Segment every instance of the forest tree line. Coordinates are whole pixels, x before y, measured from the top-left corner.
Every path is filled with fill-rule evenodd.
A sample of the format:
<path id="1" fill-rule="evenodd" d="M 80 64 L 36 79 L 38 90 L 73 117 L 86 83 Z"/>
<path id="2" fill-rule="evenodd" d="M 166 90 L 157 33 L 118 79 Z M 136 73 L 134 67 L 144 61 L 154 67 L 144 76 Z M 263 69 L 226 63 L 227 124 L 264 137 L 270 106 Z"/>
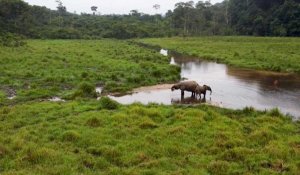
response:
<path id="1" fill-rule="evenodd" d="M 17 34 L 31 38 L 49 38 L 72 39 L 85 38 L 83 39 L 112 38 L 124 39 L 131 38 L 184 36 L 223 35 L 277 36 L 300 36 L 300 0 L 225 0 L 221 3 L 212 4 L 208 1 L 190 2 L 181 2 L 176 4 L 174 10 L 170 10 L 165 14 L 148 15 L 133 9 L 128 15 L 98 15 L 93 12 L 90 14 L 77 14 L 68 12 L 62 1 L 58 1 L 57 10 L 51 10 L 45 7 L 37 6 L 33 6 L 21 0 L 0 0 L 0 34 L 10 33 Z"/>

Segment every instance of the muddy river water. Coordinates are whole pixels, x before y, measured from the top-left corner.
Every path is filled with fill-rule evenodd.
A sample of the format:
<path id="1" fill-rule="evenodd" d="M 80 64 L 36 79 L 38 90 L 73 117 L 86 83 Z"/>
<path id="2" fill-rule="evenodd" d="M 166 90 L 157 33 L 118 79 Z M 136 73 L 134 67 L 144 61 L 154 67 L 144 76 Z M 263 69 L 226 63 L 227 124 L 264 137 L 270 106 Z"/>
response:
<path id="1" fill-rule="evenodd" d="M 295 74 L 278 73 L 274 72 L 251 70 L 231 67 L 224 64 L 220 64 L 213 62 L 201 60 L 198 58 L 189 57 L 178 54 L 171 54 L 172 56 L 170 63 L 181 66 L 181 77 L 184 79 L 197 81 L 201 85 L 209 85 L 213 91 L 212 95 L 207 93 L 206 99 L 197 99 L 191 98 L 191 93 L 186 93 L 184 98 L 181 97 L 180 91 L 171 91 L 171 85 L 160 85 L 135 89 L 132 94 L 121 96 L 109 96 L 113 99 L 123 104 L 130 104 L 136 102 L 147 104 L 152 102 L 166 104 L 189 104 L 206 103 L 223 107 L 237 109 L 241 109 L 247 106 L 251 106 L 259 110 L 278 108 L 284 113 L 288 113 L 299 119 L 300 117 L 300 76 Z M 169 53 L 165 50 L 161 50 L 161 54 L 166 55 Z"/>

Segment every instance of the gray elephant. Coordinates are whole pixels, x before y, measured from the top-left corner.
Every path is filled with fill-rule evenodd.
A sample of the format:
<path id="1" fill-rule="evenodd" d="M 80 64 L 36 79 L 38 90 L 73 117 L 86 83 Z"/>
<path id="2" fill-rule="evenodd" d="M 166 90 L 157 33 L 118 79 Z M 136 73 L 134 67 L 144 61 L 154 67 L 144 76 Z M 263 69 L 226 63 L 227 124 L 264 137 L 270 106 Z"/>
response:
<path id="1" fill-rule="evenodd" d="M 197 82 L 193 81 L 184 81 L 179 83 L 178 83 L 172 86 L 171 90 L 173 91 L 176 90 L 181 90 L 181 96 L 184 96 L 184 91 L 192 92 L 192 96 L 195 96 L 195 91 L 197 86 L 199 86 L 199 84 Z"/>
<path id="2" fill-rule="evenodd" d="M 198 85 L 195 90 L 195 93 L 196 97 L 199 95 L 201 99 L 201 94 L 205 95 L 204 96 L 205 99 L 206 97 L 206 91 L 210 91 L 211 92 L 210 95 L 212 94 L 212 90 L 211 87 L 207 86 L 208 85 L 204 85 L 202 86 Z"/>

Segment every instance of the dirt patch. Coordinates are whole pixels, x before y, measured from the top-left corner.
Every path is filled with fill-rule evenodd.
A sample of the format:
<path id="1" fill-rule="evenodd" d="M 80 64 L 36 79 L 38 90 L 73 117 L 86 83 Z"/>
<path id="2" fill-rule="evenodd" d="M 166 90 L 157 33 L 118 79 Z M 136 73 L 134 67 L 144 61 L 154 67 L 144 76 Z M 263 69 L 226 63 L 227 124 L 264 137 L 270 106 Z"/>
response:
<path id="1" fill-rule="evenodd" d="M 149 86 L 137 88 L 133 90 L 133 93 L 136 93 L 148 91 L 152 91 L 166 89 L 171 89 L 171 87 L 175 84 L 161 84 L 159 85 Z"/>

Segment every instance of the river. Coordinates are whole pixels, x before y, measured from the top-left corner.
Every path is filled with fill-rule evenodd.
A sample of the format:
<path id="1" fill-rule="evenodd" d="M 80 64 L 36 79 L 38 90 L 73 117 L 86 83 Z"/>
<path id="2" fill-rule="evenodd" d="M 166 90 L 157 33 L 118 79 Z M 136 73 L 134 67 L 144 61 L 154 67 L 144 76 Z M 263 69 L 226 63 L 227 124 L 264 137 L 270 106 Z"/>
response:
<path id="1" fill-rule="evenodd" d="M 171 85 L 160 85 L 135 89 L 133 93 L 131 94 L 120 96 L 109 96 L 113 99 L 123 104 L 130 104 L 135 102 L 139 102 L 146 104 L 153 102 L 169 105 L 172 104 L 189 104 L 206 103 L 222 107 L 237 109 L 241 109 L 247 106 L 251 106 L 257 109 L 263 110 L 267 109 L 278 108 L 283 112 L 300 118 L 300 75 L 295 74 L 281 73 L 266 71 L 260 71 L 233 67 L 218 63 L 173 53 L 169 64 L 175 64 L 181 66 L 181 77 L 186 80 L 192 80 L 196 81 L 201 85 L 209 85 L 213 91 L 212 95 L 207 95 L 206 99 L 197 99 L 191 98 L 191 93 L 186 93 L 184 98 L 181 97 L 181 93 L 178 91 L 171 91 Z M 167 57 L 168 51 L 163 49 L 159 52 Z"/>

